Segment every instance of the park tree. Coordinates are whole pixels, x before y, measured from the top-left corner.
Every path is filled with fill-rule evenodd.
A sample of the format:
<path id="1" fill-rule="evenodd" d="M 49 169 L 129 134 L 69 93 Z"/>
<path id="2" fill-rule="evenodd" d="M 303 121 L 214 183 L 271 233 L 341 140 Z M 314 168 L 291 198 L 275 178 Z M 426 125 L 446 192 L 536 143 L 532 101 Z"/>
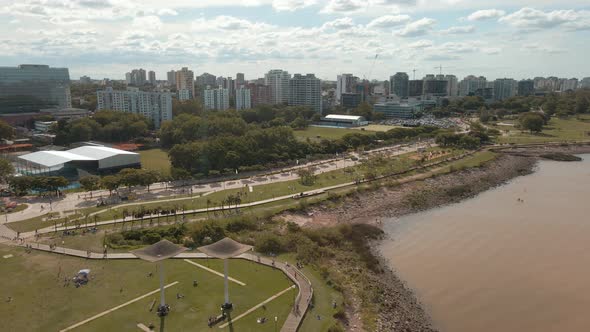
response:
<path id="1" fill-rule="evenodd" d="M 18 196 L 22 196 L 27 194 L 33 187 L 33 181 L 32 177 L 28 176 L 15 176 L 8 178 L 8 182 L 9 186 L 14 193 Z"/>
<path id="2" fill-rule="evenodd" d="M 160 172 L 159 172 L 155 170 L 149 170 L 137 169 L 136 171 L 139 178 L 139 184 L 147 187 L 148 193 L 150 190 L 150 186 L 160 180 L 162 176 L 161 176 Z"/>
<path id="3" fill-rule="evenodd" d="M 14 128 L 3 120 L 0 120 L 0 139 L 9 139 L 13 137 L 15 133 Z"/>
<path id="4" fill-rule="evenodd" d="M 524 113 L 519 119 L 519 123 L 520 127 L 533 133 L 533 132 L 538 133 L 542 131 L 544 123 L 544 120 L 542 115 L 538 113 Z"/>
<path id="5" fill-rule="evenodd" d="M 44 189 L 51 191 L 55 191 L 57 195 L 59 192 L 59 188 L 67 186 L 69 182 L 65 177 L 61 176 L 48 176 L 50 177 L 45 177 Z M 37 177 L 35 178 L 41 179 L 44 177 Z"/>
<path id="6" fill-rule="evenodd" d="M 4 183 L 7 181 L 8 177 L 12 175 L 15 171 L 15 170 L 12 164 L 9 160 L 2 158 L 0 158 L 0 182 Z"/>
<path id="7" fill-rule="evenodd" d="M 186 181 L 191 179 L 192 177 L 191 173 L 188 171 L 182 168 L 173 167 L 172 169 L 171 167 L 171 176 L 173 180 L 178 181 L 178 180 L 183 181 L 184 186 Z"/>
<path id="8" fill-rule="evenodd" d="M 90 195 L 92 199 L 92 191 L 94 190 L 98 190 L 100 187 L 100 177 L 93 175 L 88 175 L 90 176 L 85 176 L 81 178 L 80 178 L 79 182 L 83 189 L 90 192 Z"/>
<path id="9" fill-rule="evenodd" d="M 119 176 L 113 175 L 108 175 L 103 177 L 102 177 L 100 181 L 100 187 L 104 188 L 108 190 L 109 190 L 109 195 L 112 195 L 112 191 L 118 189 L 121 184 L 121 180 Z"/>
<path id="10" fill-rule="evenodd" d="M 298 170 L 299 182 L 303 185 L 307 186 L 311 186 L 315 184 L 316 180 L 316 177 L 314 173 L 311 169 L 306 168 L 302 168 Z"/>

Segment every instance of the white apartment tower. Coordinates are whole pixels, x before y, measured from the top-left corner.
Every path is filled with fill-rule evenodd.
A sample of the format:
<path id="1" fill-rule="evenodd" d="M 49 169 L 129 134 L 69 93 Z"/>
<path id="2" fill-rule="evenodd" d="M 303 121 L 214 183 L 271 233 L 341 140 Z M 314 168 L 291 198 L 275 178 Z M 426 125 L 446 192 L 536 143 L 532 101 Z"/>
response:
<path id="1" fill-rule="evenodd" d="M 221 110 L 225 110 L 229 109 L 229 93 L 228 89 L 220 88 L 214 89 L 208 89 L 204 90 L 204 104 L 207 109 Z"/>
<path id="2" fill-rule="evenodd" d="M 314 74 L 300 75 L 302 74 L 295 74 L 293 78 L 289 82 L 289 105 L 296 106 L 307 106 L 311 108 L 320 115 L 322 113 L 321 79 L 316 78 Z"/>
<path id="3" fill-rule="evenodd" d="M 252 108 L 251 105 L 251 91 L 252 90 L 241 87 L 241 88 L 236 89 L 236 93 L 235 100 L 236 110 L 243 110 Z"/>
<path id="4" fill-rule="evenodd" d="M 289 102 L 289 82 L 291 75 L 287 71 L 279 70 L 270 70 L 265 76 L 265 85 L 270 87 L 271 100 L 270 100 L 272 104 L 281 104 Z"/>
<path id="5" fill-rule="evenodd" d="M 129 88 L 126 90 L 113 90 L 112 87 L 107 87 L 105 90 L 97 91 L 97 110 L 111 110 L 139 114 L 153 121 L 156 128 L 160 127 L 163 121 L 172 120 L 172 97 L 170 93 L 166 92 L 148 92 L 140 91 L 139 88 Z"/>

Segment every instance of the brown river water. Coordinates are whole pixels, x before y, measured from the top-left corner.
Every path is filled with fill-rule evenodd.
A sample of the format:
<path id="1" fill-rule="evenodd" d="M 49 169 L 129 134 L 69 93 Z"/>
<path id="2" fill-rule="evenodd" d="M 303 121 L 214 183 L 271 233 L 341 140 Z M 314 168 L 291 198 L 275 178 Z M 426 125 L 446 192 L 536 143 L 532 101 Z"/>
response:
<path id="1" fill-rule="evenodd" d="M 385 230 L 390 239 L 384 241 L 380 249 L 396 273 L 413 290 L 433 320 L 435 327 L 444 332 L 547 332 L 590 331 L 590 155 L 583 155 L 584 162 L 564 162 L 542 161 L 534 174 L 514 179 L 507 184 L 460 203 L 411 215 L 385 223 Z"/>

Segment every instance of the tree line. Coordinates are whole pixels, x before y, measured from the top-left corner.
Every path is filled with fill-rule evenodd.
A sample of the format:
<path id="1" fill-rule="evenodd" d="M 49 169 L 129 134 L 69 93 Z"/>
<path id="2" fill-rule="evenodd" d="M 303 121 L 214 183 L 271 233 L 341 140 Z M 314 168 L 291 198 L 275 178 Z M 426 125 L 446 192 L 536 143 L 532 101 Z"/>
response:
<path id="1" fill-rule="evenodd" d="M 79 182 L 81 187 L 85 190 L 91 192 L 95 190 L 104 189 L 109 190 L 110 194 L 115 190 L 121 187 L 146 186 L 149 192 L 151 184 L 163 181 L 167 181 L 171 179 L 157 171 L 142 169 L 127 168 L 122 170 L 116 174 L 103 176 L 89 175 L 80 178 Z M 32 191 L 36 191 L 42 193 L 52 191 L 57 193 L 59 189 L 67 186 L 71 182 L 63 176 L 15 176 L 7 179 L 9 186 L 14 193 L 19 196 L 26 195 Z"/>
<path id="2" fill-rule="evenodd" d="M 54 141 L 56 145 L 67 145 L 71 143 L 83 141 L 94 140 L 109 142 L 123 142 L 146 136 L 149 129 L 152 125 L 147 118 L 137 114 L 106 110 L 102 110 L 95 113 L 93 117 L 77 119 L 69 122 L 61 119 L 51 130 L 56 136 Z"/>
<path id="3" fill-rule="evenodd" d="M 167 148 L 171 148 L 176 144 L 181 144 L 210 139 L 222 136 L 243 136 L 247 131 L 275 127 L 287 126 L 293 129 L 305 129 L 311 121 L 319 121 L 319 115 L 308 107 L 276 105 L 260 105 L 253 109 L 238 111 L 232 110 L 226 111 L 204 110 L 193 105 L 195 103 L 179 103 L 182 111 L 178 111 L 173 120 L 163 123 L 159 133 L 162 145 Z"/>
<path id="4" fill-rule="evenodd" d="M 292 128 L 283 126 L 250 130 L 241 136 L 225 136 L 215 137 L 205 141 L 199 141 L 175 145 L 168 153 L 173 167 L 185 170 L 189 173 L 198 177 L 223 173 L 232 173 L 237 170 L 242 171 L 260 170 L 269 167 L 283 167 L 295 163 L 299 160 L 309 157 L 319 157 L 361 148 L 372 148 L 384 143 L 394 143 L 418 137 L 429 138 L 435 137 L 440 130 L 433 127 L 401 128 L 395 128 L 388 131 L 371 134 L 352 133 L 335 140 L 324 139 L 319 142 L 297 140 L 294 134 Z"/>

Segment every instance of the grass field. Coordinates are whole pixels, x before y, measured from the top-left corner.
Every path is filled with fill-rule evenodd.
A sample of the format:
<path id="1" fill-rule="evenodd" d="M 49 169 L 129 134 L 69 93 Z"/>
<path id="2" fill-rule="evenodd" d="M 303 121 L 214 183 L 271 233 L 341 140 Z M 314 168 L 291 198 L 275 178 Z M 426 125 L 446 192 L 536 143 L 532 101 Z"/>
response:
<path id="1" fill-rule="evenodd" d="M 152 149 L 148 150 L 139 151 L 142 167 L 146 169 L 161 171 L 163 175 L 169 175 L 171 166 L 168 156 L 167 152 L 161 149 Z"/>
<path id="2" fill-rule="evenodd" d="M 364 129 L 366 131 L 381 132 L 385 132 L 392 129 L 397 128 L 405 128 L 400 126 L 387 125 L 373 124 L 369 124 L 369 125 L 361 127 L 350 128 L 356 130 L 360 130 Z"/>
<path id="3" fill-rule="evenodd" d="M 374 132 L 366 130 L 364 131 L 353 129 L 343 128 L 339 128 L 319 127 L 311 126 L 303 130 L 299 130 L 293 131 L 296 137 L 301 140 L 305 140 L 308 138 L 312 140 L 318 141 L 322 139 L 328 139 L 332 140 L 342 138 L 344 135 L 352 133 L 359 133 L 374 134 Z"/>
<path id="4" fill-rule="evenodd" d="M 590 140 L 590 115 L 579 116 L 581 120 L 571 117 L 567 119 L 552 118 L 540 134 L 532 134 L 522 131 L 511 126 L 507 126 L 497 125 L 493 127 L 505 134 L 496 140 L 500 143 L 517 143 L 515 144 L 550 142 L 569 141 Z M 505 123 L 516 123 L 513 121 L 501 121 Z"/>
<path id="5" fill-rule="evenodd" d="M 0 257 L 11 253 L 14 257 L 0 260 L 2 271 L 0 293 L 2 301 L 12 296 L 12 302 L 0 305 L 0 317 L 5 318 L 2 331 L 57 331 L 154 290 L 158 289 L 158 276 L 155 265 L 138 260 L 87 260 L 32 251 L 29 255 L 20 249 L 1 246 Z M 178 284 L 167 289 L 166 297 L 172 311 L 165 321 L 166 331 L 207 331 L 207 317 L 219 314 L 219 306 L 223 301 L 223 278 L 178 259 L 165 261 L 166 285 L 178 280 Z M 230 300 L 234 303 L 233 318 L 275 294 L 288 288 L 292 283 L 280 271 L 243 260 L 230 260 L 229 265 L 230 276 L 244 282 L 246 287 L 230 282 Z M 140 331 L 136 326 L 139 322 L 148 325 L 153 322 L 159 332 L 160 321 L 155 312 L 149 312 L 151 301 L 159 299 L 159 294 L 154 294 L 80 327 L 73 331 Z M 260 308 L 221 331 L 274 331 L 274 317 L 278 316 L 278 328 L 282 325 L 288 314 L 297 292 L 294 288 L 266 305 L 266 309 Z M 64 277 L 72 278 L 77 271 L 86 268 L 91 270 L 89 284 L 76 289 L 72 284 L 64 288 Z M 219 272 L 223 271 L 221 260 L 195 260 Z M 270 321 L 263 325 L 256 323 L 256 317 L 266 317 Z M 192 287 L 192 280 L 198 280 L 198 287 Z M 184 295 L 182 299 L 175 298 L 177 293 Z M 149 272 L 153 272 L 155 277 L 147 277 Z"/>

